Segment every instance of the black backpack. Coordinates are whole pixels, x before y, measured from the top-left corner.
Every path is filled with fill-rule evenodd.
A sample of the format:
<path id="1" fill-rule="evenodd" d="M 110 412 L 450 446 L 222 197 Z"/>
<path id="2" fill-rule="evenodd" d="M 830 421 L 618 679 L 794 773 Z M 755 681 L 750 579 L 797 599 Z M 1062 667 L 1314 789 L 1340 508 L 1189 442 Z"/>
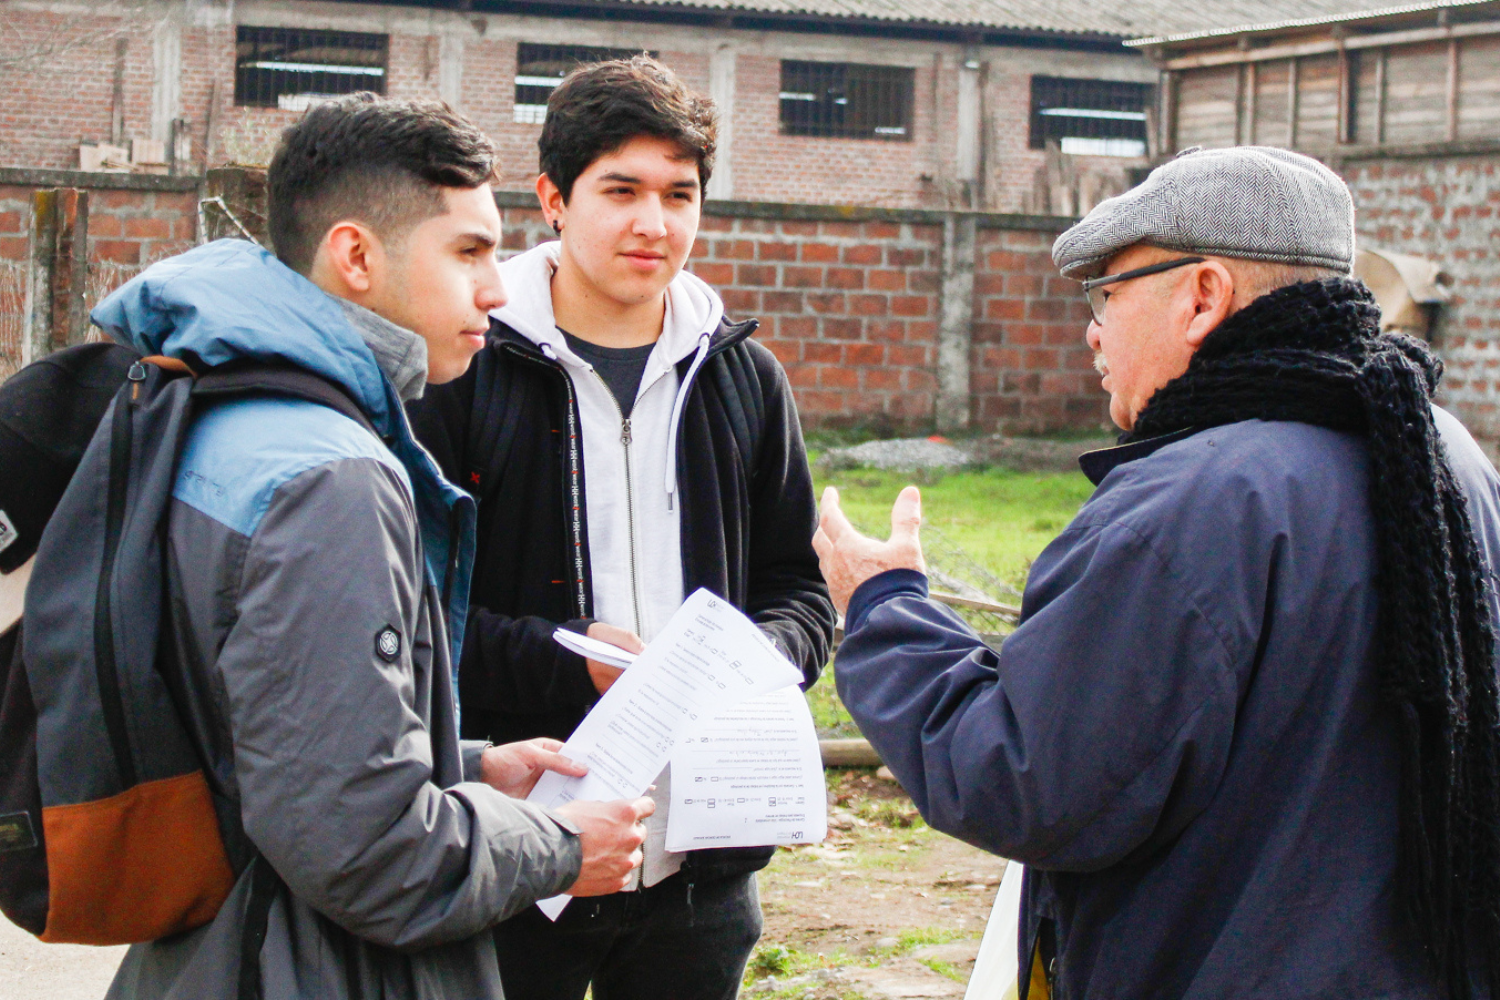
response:
<path id="1" fill-rule="evenodd" d="M 154 940 L 210 922 L 254 854 L 239 826 L 238 808 L 216 776 L 228 773 L 229 739 L 209 682 L 176 662 L 166 601 L 165 531 L 177 461 L 197 406 L 214 400 L 257 395 L 291 396 L 334 408 L 374 432 L 365 414 L 340 388 L 303 369 L 244 364 L 222 366 L 194 378 L 181 362 L 139 358 L 122 348 L 94 343 L 61 351 L 20 371 L 0 389 L 0 478 L 31 485 L 0 492 L 15 537 L 0 553 L 10 571 L 36 549 L 22 622 L 0 637 L 0 911 L 44 941 L 111 945 Z M 18 466 L 28 459 L 45 467 L 39 477 Z"/>

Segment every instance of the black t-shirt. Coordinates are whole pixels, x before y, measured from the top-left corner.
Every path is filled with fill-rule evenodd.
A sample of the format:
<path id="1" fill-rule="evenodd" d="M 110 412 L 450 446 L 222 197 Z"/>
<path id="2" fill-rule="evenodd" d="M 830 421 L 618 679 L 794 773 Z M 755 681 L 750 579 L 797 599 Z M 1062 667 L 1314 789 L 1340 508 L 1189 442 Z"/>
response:
<path id="1" fill-rule="evenodd" d="M 654 343 L 636 347 L 622 348 L 605 347 L 581 339 L 560 328 L 570 349 L 579 357 L 592 365 L 608 386 L 618 402 L 622 415 L 629 418 L 649 359 L 655 347 Z"/>

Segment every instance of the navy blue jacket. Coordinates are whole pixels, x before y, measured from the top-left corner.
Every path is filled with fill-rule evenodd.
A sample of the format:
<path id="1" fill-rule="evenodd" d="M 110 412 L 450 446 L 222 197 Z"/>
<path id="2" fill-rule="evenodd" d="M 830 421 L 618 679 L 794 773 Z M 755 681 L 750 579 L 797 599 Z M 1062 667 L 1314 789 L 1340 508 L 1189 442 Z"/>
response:
<path id="1" fill-rule="evenodd" d="M 861 728 L 935 828 L 1030 867 L 1023 904 L 1023 957 L 1038 938 L 1055 942 L 1055 996 L 1067 1000 L 1143 1000 L 1147 998 L 1427 998 L 1439 995 L 1400 916 L 1396 887 L 1399 758 L 1392 715 L 1379 697 L 1371 639 L 1378 605 L 1366 445 L 1358 438 L 1303 424 L 1251 421 L 1095 452 L 1083 462 L 1099 489 L 1032 567 L 1019 628 L 994 653 L 951 611 L 926 600 L 926 578 L 913 571 L 891 571 L 866 582 L 853 596 L 836 671 L 838 691 Z M 1490 566 L 1500 565 L 1500 478 L 1458 421 L 1438 409 L 1436 416 Z"/>

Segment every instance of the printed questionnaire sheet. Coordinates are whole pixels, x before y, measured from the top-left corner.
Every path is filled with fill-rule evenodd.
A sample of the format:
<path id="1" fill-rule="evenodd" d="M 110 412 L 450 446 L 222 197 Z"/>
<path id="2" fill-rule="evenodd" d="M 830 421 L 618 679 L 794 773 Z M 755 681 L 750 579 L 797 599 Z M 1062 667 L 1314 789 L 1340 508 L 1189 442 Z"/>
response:
<path id="1" fill-rule="evenodd" d="M 702 721 L 686 735 L 672 755 L 671 805 L 668 817 L 666 846 L 671 852 L 706 848 L 818 843 L 827 836 L 826 792 L 819 744 L 807 703 L 799 687 L 793 686 L 743 701 Z"/>
<path id="2" fill-rule="evenodd" d="M 798 683 L 802 676 L 748 618 L 725 601 L 701 588 L 688 598 L 654 640 L 613 685 L 569 738 L 561 753 L 590 767 L 583 778 L 566 777 L 553 772 L 544 773 L 527 800 L 552 809 L 577 799 L 606 801 L 641 796 L 667 763 L 678 740 L 700 720 L 746 699 Z M 554 921 L 571 898 L 563 895 L 537 903 Z"/>

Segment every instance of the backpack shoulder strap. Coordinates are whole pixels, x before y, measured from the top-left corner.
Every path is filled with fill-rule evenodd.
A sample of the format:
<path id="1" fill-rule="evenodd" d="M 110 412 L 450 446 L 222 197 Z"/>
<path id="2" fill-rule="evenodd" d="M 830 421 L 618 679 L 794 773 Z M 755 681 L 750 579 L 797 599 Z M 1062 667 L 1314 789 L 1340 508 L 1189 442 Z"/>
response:
<path id="1" fill-rule="evenodd" d="M 341 388 L 329 380 L 304 369 L 288 366 L 247 365 L 216 368 L 199 377 L 192 388 L 193 395 L 200 398 L 225 398 L 260 395 L 275 395 L 291 397 L 322 405 L 349 417 L 376 437 L 380 437 L 364 410 Z"/>

